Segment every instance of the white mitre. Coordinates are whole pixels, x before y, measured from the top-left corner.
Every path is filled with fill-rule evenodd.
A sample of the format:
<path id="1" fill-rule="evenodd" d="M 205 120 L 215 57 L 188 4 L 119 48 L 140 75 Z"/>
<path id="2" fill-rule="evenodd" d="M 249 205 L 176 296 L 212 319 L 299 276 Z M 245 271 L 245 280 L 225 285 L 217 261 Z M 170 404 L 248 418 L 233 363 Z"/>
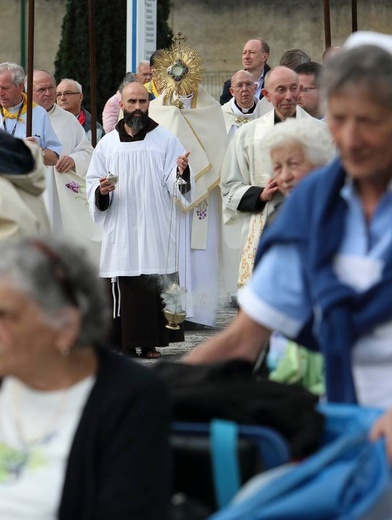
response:
<path id="1" fill-rule="evenodd" d="M 349 38 L 346 41 L 343 46 L 344 49 L 349 49 L 360 46 L 365 45 L 374 45 L 379 47 L 383 49 L 392 54 L 392 35 L 386 34 L 370 31 L 358 31 L 351 34 Z"/>

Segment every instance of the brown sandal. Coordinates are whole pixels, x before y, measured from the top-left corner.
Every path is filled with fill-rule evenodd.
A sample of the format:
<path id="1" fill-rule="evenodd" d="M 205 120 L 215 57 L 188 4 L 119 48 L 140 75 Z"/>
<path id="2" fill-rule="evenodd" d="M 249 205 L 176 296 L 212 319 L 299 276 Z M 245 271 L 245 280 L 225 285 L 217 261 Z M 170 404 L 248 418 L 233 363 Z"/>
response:
<path id="1" fill-rule="evenodd" d="M 161 357 L 161 353 L 154 348 L 142 348 L 141 351 L 140 356 L 141 358 L 154 359 L 159 358 Z"/>

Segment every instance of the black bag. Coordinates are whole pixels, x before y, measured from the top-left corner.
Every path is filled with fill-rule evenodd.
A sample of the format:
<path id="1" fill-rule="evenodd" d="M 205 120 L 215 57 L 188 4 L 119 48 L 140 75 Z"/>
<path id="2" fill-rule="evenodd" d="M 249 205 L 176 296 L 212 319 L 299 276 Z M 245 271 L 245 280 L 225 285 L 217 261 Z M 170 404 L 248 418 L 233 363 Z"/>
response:
<path id="1" fill-rule="evenodd" d="M 213 510 L 202 503 L 182 493 L 177 493 L 172 497 L 171 504 L 169 514 L 169 520 L 206 520 L 213 512 Z"/>
<path id="2" fill-rule="evenodd" d="M 194 365 L 172 362 L 160 362 L 154 368 L 167 384 L 172 400 L 174 421 L 207 423 L 216 418 L 229 420 L 245 425 L 259 425 L 271 428 L 282 434 L 289 444 L 294 459 L 302 458 L 316 451 L 320 444 L 325 419 L 316 409 L 318 398 L 300 386 L 280 384 L 264 379 L 256 379 L 253 374 L 253 364 L 242 360 L 232 360 L 206 365 Z"/>

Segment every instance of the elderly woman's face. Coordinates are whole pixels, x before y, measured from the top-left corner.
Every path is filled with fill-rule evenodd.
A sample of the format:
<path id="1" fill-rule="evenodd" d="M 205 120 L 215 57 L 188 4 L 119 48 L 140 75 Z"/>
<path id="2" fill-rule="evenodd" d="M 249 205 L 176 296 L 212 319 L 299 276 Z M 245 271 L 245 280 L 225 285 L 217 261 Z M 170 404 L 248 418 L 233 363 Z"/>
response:
<path id="1" fill-rule="evenodd" d="M 272 149 L 270 153 L 274 176 L 280 191 L 286 196 L 287 196 L 300 179 L 316 167 L 308 160 L 303 147 L 298 141 L 292 140 L 281 146 Z"/>
<path id="2" fill-rule="evenodd" d="M 15 290 L 8 284 L 0 280 L 0 377 L 12 375 L 24 380 L 26 374 L 32 373 L 36 368 L 48 361 L 51 355 L 58 355 L 55 349 L 57 331 L 48 325 L 47 320 L 37 304 L 29 297 L 23 293 Z"/>

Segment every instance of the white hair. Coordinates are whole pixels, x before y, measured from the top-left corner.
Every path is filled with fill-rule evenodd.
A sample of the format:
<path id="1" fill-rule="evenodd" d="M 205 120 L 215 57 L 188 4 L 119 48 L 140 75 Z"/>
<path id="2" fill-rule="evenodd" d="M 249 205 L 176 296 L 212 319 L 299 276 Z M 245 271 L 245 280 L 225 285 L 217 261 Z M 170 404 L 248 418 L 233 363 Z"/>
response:
<path id="1" fill-rule="evenodd" d="M 19 64 L 12 62 L 4 62 L 0 64 L 0 74 L 4 73 L 5 72 L 10 72 L 12 80 L 12 83 L 17 86 L 18 86 L 24 83 L 25 77 L 25 72 L 23 68 Z"/>
<path id="2" fill-rule="evenodd" d="M 302 145 L 305 155 L 309 162 L 316 167 L 324 166 L 332 159 L 335 153 L 335 149 L 327 125 L 321 122 L 310 119 L 302 119 L 288 118 L 283 122 L 275 125 L 268 133 L 266 137 L 263 141 L 263 145 L 268 171 L 272 176 L 273 172 L 270 156 L 271 151 L 288 143 L 294 141 Z"/>
<path id="3" fill-rule="evenodd" d="M 233 87 L 234 86 L 233 84 L 237 75 L 241 73 L 245 73 L 254 84 L 254 80 L 252 75 L 250 72 L 243 69 L 241 69 L 236 72 L 235 72 L 231 78 L 231 83 L 229 84 Z"/>
<path id="4" fill-rule="evenodd" d="M 78 82 L 75 80 L 71 78 L 63 78 L 59 83 L 59 84 L 64 81 L 66 81 L 74 83 L 75 87 L 78 91 L 78 92 L 82 93 L 82 85 Z"/>

